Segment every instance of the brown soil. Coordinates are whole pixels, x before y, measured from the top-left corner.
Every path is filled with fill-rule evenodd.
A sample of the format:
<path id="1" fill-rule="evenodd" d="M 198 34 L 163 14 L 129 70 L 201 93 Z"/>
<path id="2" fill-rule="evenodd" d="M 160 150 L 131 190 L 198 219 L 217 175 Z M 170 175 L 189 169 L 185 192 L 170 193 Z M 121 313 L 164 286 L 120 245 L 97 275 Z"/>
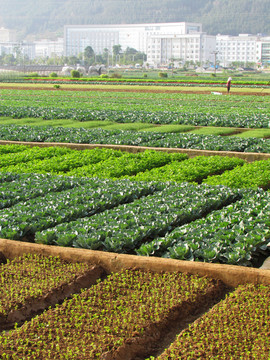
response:
<path id="1" fill-rule="evenodd" d="M 74 281 L 64 284 L 57 288 L 53 289 L 49 292 L 38 298 L 30 299 L 28 303 L 22 304 L 20 308 L 16 310 L 10 312 L 7 317 L 0 317 L 0 331 L 10 329 L 16 324 L 20 325 L 25 321 L 30 319 L 34 316 L 42 312 L 49 307 L 54 306 L 59 303 L 63 301 L 64 299 L 69 298 L 72 294 L 79 293 L 81 289 L 88 288 L 94 284 L 95 284 L 96 280 L 105 275 L 103 268 L 99 266 L 94 265 L 82 275 L 77 277 Z"/>
<path id="2" fill-rule="evenodd" d="M 7 260 L 3 253 L 0 251 L 0 264 L 6 264 L 7 262 Z"/>
<path id="3" fill-rule="evenodd" d="M 169 315 L 158 323 L 151 323 L 145 330 L 143 336 L 135 336 L 126 340 L 124 344 L 116 350 L 105 353 L 101 356 L 100 360 L 143 360 L 148 357 L 160 355 L 174 340 L 178 334 L 190 324 L 207 311 L 215 304 L 221 300 L 230 289 L 226 288 L 222 282 L 218 281 L 217 286 L 211 286 L 208 291 L 207 294 L 198 296 L 195 302 L 184 302 L 177 306 L 171 309 Z"/>
<path id="4" fill-rule="evenodd" d="M 170 89 L 166 88 L 162 89 L 138 89 L 134 88 L 126 89 L 117 88 L 113 89 L 104 87 L 105 88 L 93 88 L 89 87 L 85 88 L 78 88 L 74 87 L 70 88 L 63 88 L 57 89 L 39 86 L 35 87 L 25 86 L 21 87 L 11 86 L 5 86 L 1 85 L 0 87 L 1 89 L 30 90 L 40 90 L 63 91 L 90 91 L 113 92 L 128 92 L 151 93 L 174 93 L 191 94 L 189 93 L 196 94 L 210 94 L 212 91 L 198 90 L 193 90 L 190 87 L 189 90 L 178 89 Z M 230 93 L 230 95 L 242 95 L 269 96 L 269 93 L 266 93 L 261 90 L 260 91 L 248 92 L 243 91 L 235 93 Z M 227 94 L 226 90 L 219 91 L 223 94 Z"/>

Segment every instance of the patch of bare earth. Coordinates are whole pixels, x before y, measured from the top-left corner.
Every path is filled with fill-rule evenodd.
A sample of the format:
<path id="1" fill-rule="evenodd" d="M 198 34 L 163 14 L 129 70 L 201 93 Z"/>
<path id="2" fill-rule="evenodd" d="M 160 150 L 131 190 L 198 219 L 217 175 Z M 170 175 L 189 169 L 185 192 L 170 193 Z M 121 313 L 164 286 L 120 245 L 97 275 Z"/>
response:
<path id="1" fill-rule="evenodd" d="M 194 94 L 210 94 L 212 91 L 200 90 L 193 90 L 190 87 L 189 90 L 177 89 L 167 89 L 169 88 L 161 89 L 136 89 L 135 87 L 127 89 L 127 88 L 123 89 L 119 88 L 106 88 L 106 86 L 103 87 L 105 88 L 77 87 L 68 88 L 62 87 L 59 89 L 45 87 L 39 86 L 35 87 L 25 86 L 20 87 L 12 86 L 2 86 L 1 84 L 0 89 L 30 90 L 34 90 L 34 91 L 38 90 L 59 91 L 90 91 L 113 92 L 127 92 L 150 93 L 171 93 Z M 265 96 L 269 96 L 269 93 L 261 91 L 247 92 L 244 91 L 240 92 L 234 92 L 236 93 L 231 92 L 229 96 L 234 95 L 242 95 Z M 220 92 L 226 95 L 226 90 Z"/>

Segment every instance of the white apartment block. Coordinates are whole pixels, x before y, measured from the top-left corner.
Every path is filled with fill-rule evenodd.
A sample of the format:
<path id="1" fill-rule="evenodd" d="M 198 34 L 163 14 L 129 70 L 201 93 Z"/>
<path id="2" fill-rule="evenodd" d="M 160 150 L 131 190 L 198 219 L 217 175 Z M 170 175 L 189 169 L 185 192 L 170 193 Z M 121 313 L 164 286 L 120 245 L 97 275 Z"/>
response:
<path id="1" fill-rule="evenodd" d="M 0 55 L 8 54 L 9 55 L 13 55 L 16 59 L 19 55 L 22 59 L 28 58 L 32 61 L 35 57 L 35 47 L 33 43 L 19 42 L 2 42 L 4 43 L 0 43 Z"/>
<path id="2" fill-rule="evenodd" d="M 158 66 L 167 64 L 171 62 L 177 63 L 178 62 L 183 64 L 188 61 L 195 63 L 201 63 L 214 62 L 214 52 L 216 48 L 216 40 L 215 36 L 210 36 L 200 32 L 196 33 L 184 34 L 180 34 L 156 36 L 151 36 L 148 43 L 147 56 L 147 62 L 151 65 Z"/>
<path id="3" fill-rule="evenodd" d="M 261 37 L 260 41 L 259 42 L 259 51 L 261 55 L 261 56 L 259 64 L 262 65 L 266 65 L 270 66 L 270 37 Z"/>
<path id="4" fill-rule="evenodd" d="M 56 57 L 60 57 L 64 55 L 64 39 L 59 37 L 56 41 L 52 41 L 45 39 L 38 41 L 34 41 L 35 47 L 35 57 L 37 58 Z"/>
<path id="5" fill-rule="evenodd" d="M 146 53 L 148 48 L 148 43 L 151 36 L 175 35 L 188 34 L 202 31 L 202 25 L 197 23 L 191 23 L 182 22 L 178 23 L 164 23 L 117 25 L 68 25 L 64 27 L 64 51 L 66 56 L 77 55 L 83 52 L 87 46 L 91 46 L 96 54 L 102 54 L 105 48 L 111 53 L 114 45 L 121 45 L 122 50 L 124 50 L 128 47 L 133 48 L 139 51 Z"/>
<path id="6" fill-rule="evenodd" d="M 227 67 L 234 62 L 251 63 L 257 63 L 261 62 L 261 48 L 262 50 L 261 37 L 247 34 L 239 34 L 239 36 L 219 35 L 216 36 L 216 41 L 217 59 L 221 66 Z"/>

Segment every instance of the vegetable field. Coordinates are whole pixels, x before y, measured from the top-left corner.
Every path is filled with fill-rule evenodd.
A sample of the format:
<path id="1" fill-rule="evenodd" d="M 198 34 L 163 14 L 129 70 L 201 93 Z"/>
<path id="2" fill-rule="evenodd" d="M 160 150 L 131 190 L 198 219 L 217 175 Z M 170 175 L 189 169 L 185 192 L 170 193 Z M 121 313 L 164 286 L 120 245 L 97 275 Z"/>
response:
<path id="1" fill-rule="evenodd" d="M 96 267 L 83 263 L 68 263 L 58 258 L 27 254 L 19 258 L 15 258 L 13 261 L 7 260 L 7 264 L 0 264 L 0 274 L 1 272 L 0 285 L 1 292 L 0 299 L 0 330 L 12 328 L 16 322 L 21 322 L 41 311 L 50 305 L 54 305 L 76 291 L 80 290 L 82 286 L 91 286 L 95 281 L 103 272 Z"/>
<path id="2" fill-rule="evenodd" d="M 118 253 L 162 258 L 257 267 L 270 255 L 270 159 L 251 162 L 228 156 L 197 156 L 190 158 L 186 154 L 147 150 L 136 154 L 109 149 L 75 150 L 65 147 L 30 147 L 26 145 L 0 145 L 0 238 L 45 245 L 79 248 L 85 255 L 86 249 L 112 253 L 116 263 Z M 252 359 L 269 360 L 270 295 L 269 285 L 242 285 L 234 289 L 226 287 L 221 281 L 178 272 L 155 272 L 131 268 L 108 274 L 100 264 L 67 262 L 57 257 L 28 254 L 6 260 L 0 251 L 0 330 L 0 358 L 4 360 L 61 359 L 142 360 L 189 359 Z M 270 107 L 269 96 L 215 96 L 211 94 L 186 94 L 178 92 L 117 91 L 64 89 L 61 84 L 59 89 L 1 89 L 0 116 L 7 119 L 0 124 L 0 140 L 94 144 L 106 144 L 262 153 L 270 154 L 269 119 Z M 233 136 L 247 128 L 255 132 L 266 131 L 259 137 Z M 58 126 L 62 119 L 74 120 L 78 127 Z M 25 118 L 39 118 L 40 126 L 29 126 Z M 211 127 L 212 136 L 203 127 Z M 22 119 L 15 125 L 11 119 Z M 139 257 L 133 256 L 137 265 Z"/>
<path id="3" fill-rule="evenodd" d="M 47 119 L 57 119 L 74 118 L 79 121 L 102 120 L 110 120 L 114 122 L 142 122 L 158 124 L 180 124 L 212 126 L 263 128 L 269 127 L 269 114 L 270 106 L 268 97 L 244 96 L 223 97 L 217 98 L 212 95 L 186 94 L 176 93 L 172 94 L 160 93 L 121 92 L 97 91 L 78 91 L 26 90 L 11 90 L 1 89 L 1 95 L 0 116 L 11 116 L 15 118 L 32 117 Z"/>
<path id="4" fill-rule="evenodd" d="M 269 353 L 269 285 L 241 285 L 234 289 L 228 288 L 220 281 L 179 272 L 155 272 L 136 269 L 127 269 L 104 276 L 102 268 L 86 263 L 69 263 L 52 256 L 26 254 L 0 264 L 1 313 L 0 324 L 2 329 L 7 329 L 11 324 L 6 319 L 17 319 L 13 330 L 0 333 L 0 356 L 2 360 L 21 359 L 29 360 L 34 359 L 127 359 L 198 359 L 214 357 L 218 359 L 239 359 L 247 356 L 267 360 Z M 58 295 L 65 284 L 70 284 L 70 280 L 77 281 L 78 287 L 70 288 L 63 302 L 57 304 L 50 302 Z M 171 341 L 171 346 L 164 338 L 171 338 L 171 329 L 176 329 L 176 339 Z M 26 315 L 26 303 L 31 310 L 28 322 L 22 315 Z M 35 309 L 39 309 L 40 314 L 36 316 Z"/>
<path id="5" fill-rule="evenodd" d="M 97 149 L 81 151 L 54 147 L 45 148 L 29 147 L 21 145 L 6 145 L 0 147 L 0 237 L 9 239 L 122 253 L 244 265 L 253 266 L 257 264 L 262 256 L 267 256 L 269 245 L 269 209 L 270 165 L 269 159 L 248 163 L 241 159 L 217 156 L 189 158 L 184 154 L 149 151 L 134 154 L 108 149 Z M 235 183 L 230 183 L 227 179 L 233 179 Z M 209 185 L 215 181 L 215 185 Z"/>
<path id="6" fill-rule="evenodd" d="M 108 130 L 100 128 L 96 129 L 74 128 L 70 128 L 46 126 L 7 125 L 0 125 L 0 140 L 6 140 L 17 141 L 40 142 L 78 143 L 81 144 L 103 144 L 126 145 L 152 147 L 193 149 L 223 151 L 249 152 L 262 153 L 270 153 L 270 139 L 266 138 L 255 138 L 257 137 L 244 138 L 229 136 L 208 135 L 187 133 L 164 133 L 154 132 L 121 130 L 117 129 L 113 130 Z"/>
<path id="7" fill-rule="evenodd" d="M 199 359 L 203 358 L 228 359 L 269 359 L 270 352 L 269 331 L 270 318 L 269 313 L 270 287 L 261 285 L 258 286 L 250 285 L 241 286 L 235 291 L 226 297 L 226 299 L 215 306 L 211 310 L 195 323 L 191 324 L 189 328 L 181 333 L 180 335 L 166 352 L 156 358 L 157 360 L 182 359 Z"/>

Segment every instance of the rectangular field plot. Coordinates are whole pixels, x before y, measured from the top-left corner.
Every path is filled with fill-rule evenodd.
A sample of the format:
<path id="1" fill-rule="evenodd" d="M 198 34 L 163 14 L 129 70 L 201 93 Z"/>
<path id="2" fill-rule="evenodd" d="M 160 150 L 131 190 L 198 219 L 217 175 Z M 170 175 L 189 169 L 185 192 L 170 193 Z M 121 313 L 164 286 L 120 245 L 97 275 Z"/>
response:
<path id="1" fill-rule="evenodd" d="M 1 89 L 1 98 L 0 115 L 15 118 L 31 117 L 48 119 L 74 119 L 82 122 L 92 120 L 108 121 L 126 123 L 138 122 L 156 124 L 181 124 L 207 126 L 243 127 L 262 128 L 268 128 L 270 106 L 268 97 L 254 96 L 239 96 L 235 95 L 232 97 L 224 96 L 217 98 L 207 94 L 159 93 L 121 92 L 113 91 L 113 97 L 110 91 L 62 91 L 58 92 L 50 90 L 13 90 Z"/>
<path id="2" fill-rule="evenodd" d="M 96 250 L 100 250 L 121 253 L 133 253 L 135 249 L 143 243 L 172 230 L 177 226 L 188 223 L 196 219 L 203 217 L 210 212 L 223 207 L 235 201 L 241 197 L 239 191 L 233 191 L 228 188 L 222 187 L 211 187 L 203 185 L 198 186 L 186 183 L 177 185 L 168 183 L 164 189 L 156 192 L 151 195 L 135 200 L 128 204 L 124 204 L 94 215 L 90 217 L 81 218 L 75 221 L 66 222 L 62 221 L 58 226 L 36 233 L 35 241 L 44 244 L 55 244 L 63 246 L 72 246 Z"/>
<path id="3" fill-rule="evenodd" d="M 240 286 L 222 301 L 216 305 L 207 313 L 198 320 L 189 326 L 189 328 L 181 333 L 174 343 L 160 356 L 151 358 L 159 360 L 182 359 L 215 359 L 219 360 L 236 359 L 253 359 L 268 360 L 270 355 L 270 286 L 248 284 Z"/>
<path id="4" fill-rule="evenodd" d="M 93 179 L 78 180 L 78 186 L 61 191 L 44 193 L 39 196 L 23 200 L 10 207 L 4 208 L 0 210 L 0 237 L 18 240 L 30 240 L 37 231 L 49 228 L 63 222 L 73 221 L 78 218 L 90 216 L 94 214 L 116 206 L 122 203 L 130 202 L 140 197 L 151 194 L 158 189 L 163 189 L 165 184 L 141 183 L 133 183 L 128 180 L 116 181 Z M 75 185 L 77 180 L 74 180 Z"/>
<path id="5" fill-rule="evenodd" d="M 255 191 L 247 190 L 243 194 L 241 200 L 235 202 L 218 210 L 212 212 L 208 215 L 191 223 L 176 228 L 165 236 L 157 238 L 146 244 L 142 244 L 136 251 L 139 255 L 155 256 L 173 258 L 183 260 L 194 260 L 232 264 L 245 266 L 255 264 L 259 257 L 267 254 L 269 246 L 270 193 L 266 191 L 260 190 Z"/>
<path id="6" fill-rule="evenodd" d="M 204 150 L 223 151 L 250 152 L 261 153 L 270 153 L 270 139 L 258 138 L 253 137 L 243 138 L 231 136 L 209 135 L 186 133 L 173 133 L 119 130 L 108 130 L 100 128 L 95 128 L 91 129 L 81 127 L 75 128 L 55 127 L 47 125 L 44 120 L 44 126 L 10 125 L 0 125 L 0 136 L 1 140 L 18 141 L 43 142 L 71 143 L 84 144 L 105 144 L 152 147 L 194 149 Z M 209 123 L 206 118 L 205 126 Z"/>
<path id="7" fill-rule="evenodd" d="M 172 321 L 183 320 L 189 315 L 197 311 L 213 300 L 219 301 L 226 291 L 221 282 L 209 279 L 181 273 L 156 273 L 137 270 L 124 270 L 118 273 L 114 273 L 103 281 L 57 306 L 32 319 L 21 327 L 9 333 L 1 333 L 0 338 L 0 356 L 2 360 L 11 359 L 16 352 L 17 358 L 28 359 L 36 358 L 45 359 L 114 359 L 123 358 L 130 360 L 138 355 L 147 356 L 151 354 L 151 346 L 159 341 Z"/>
<path id="8" fill-rule="evenodd" d="M 0 264 L 0 330 L 9 328 L 16 323 L 20 323 L 29 317 L 33 316 L 37 313 L 63 300 L 72 294 L 78 292 L 83 288 L 92 286 L 104 271 L 97 266 L 84 263 L 69 263 L 56 257 L 27 254 L 12 260 L 7 260 L 7 264 Z"/>

